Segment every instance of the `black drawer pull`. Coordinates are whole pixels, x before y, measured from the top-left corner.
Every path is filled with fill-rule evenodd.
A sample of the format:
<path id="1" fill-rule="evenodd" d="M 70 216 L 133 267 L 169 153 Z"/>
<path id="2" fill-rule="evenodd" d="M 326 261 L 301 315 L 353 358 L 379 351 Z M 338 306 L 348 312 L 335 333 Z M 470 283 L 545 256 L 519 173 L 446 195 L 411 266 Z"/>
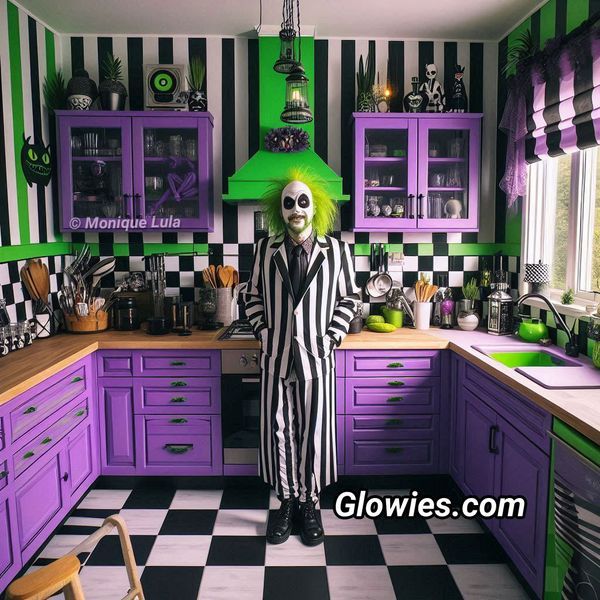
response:
<path id="1" fill-rule="evenodd" d="M 37 408 L 34 406 L 30 406 L 22 413 L 25 414 L 30 414 L 36 412 Z"/>
<path id="2" fill-rule="evenodd" d="M 488 448 L 490 453 L 499 454 L 499 449 L 496 445 L 496 434 L 499 430 L 498 425 L 494 425 L 490 427 L 489 434 L 489 448 Z"/>
<path id="3" fill-rule="evenodd" d="M 82 410 L 78 410 L 75 414 L 76 417 L 80 417 L 86 414 L 86 410 L 84 409 L 80 409 Z"/>
<path id="4" fill-rule="evenodd" d="M 44 445 L 50 443 L 52 440 L 52 438 L 50 437 L 46 437 L 40 442 Z"/>
<path id="5" fill-rule="evenodd" d="M 183 424 L 188 422 L 188 420 L 184 418 L 176 418 L 172 419 L 168 422 L 175 424 Z"/>
<path id="6" fill-rule="evenodd" d="M 71 381 L 71 383 L 76 383 L 83 380 L 83 378 L 79 376 L 75 376 Z"/>
<path id="7" fill-rule="evenodd" d="M 34 456 L 34 452 L 32 451 L 27 451 L 23 456 L 24 459 L 28 459 Z"/>
<path id="8" fill-rule="evenodd" d="M 398 447 L 386 447 L 385 450 L 388 453 L 395 454 L 400 453 L 403 449 L 404 448 Z"/>
<path id="9" fill-rule="evenodd" d="M 3 479 L 5 479 L 8 475 L 8 471 L 4 470 L 0 472 L 0 480 Z"/>
<path id="10" fill-rule="evenodd" d="M 186 387 L 187 385 L 187 383 L 183 381 L 173 381 L 170 383 L 171 387 Z"/>
<path id="11" fill-rule="evenodd" d="M 400 396 L 396 396 L 392 397 L 387 398 L 387 402 L 399 402 L 404 400 L 404 398 Z"/>
<path id="12" fill-rule="evenodd" d="M 387 365 L 387 368 L 400 368 L 404 366 L 401 362 L 392 362 Z"/>
<path id="13" fill-rule="evenodd" d="M 404 382 L 400 381 L 391 381 L 387 382 L 389 386 L 396 387 L 400 387 L 405 385 Z"/>
<path id="14" fill-rule="evenodd" d="M 169 452 L 175 454 L 183 454 L 193 449 L 193 444 L 167 444 L 163 447 Z"/>
<path id="15" fill-rule="evenodd" d="M 170 399 L 170 402 L 173 403 L 183 403 L 187 401 L 187 397 L 183 397 L 179 396 L 181 397 L 174 397 Z"/>
<path id="16" fill-rule="evenodd" d="M 64 482 L 68 481 L 69 477 L 69 474 L 66 472 L 65 472 L 62 478 Z"/>
<path id="17" fill-rule="evenodd" d="M 401 424 L 401 420 L 399 419 L 388 419 L 385 423 L 386 426 L 396 426 Z"/>
<path id="18" fill-rule="evenodd" d="M 172 361 L 170 364 L 170 366 L 185 366 L 186 364 L 186 362 L 184 361 Z"/>

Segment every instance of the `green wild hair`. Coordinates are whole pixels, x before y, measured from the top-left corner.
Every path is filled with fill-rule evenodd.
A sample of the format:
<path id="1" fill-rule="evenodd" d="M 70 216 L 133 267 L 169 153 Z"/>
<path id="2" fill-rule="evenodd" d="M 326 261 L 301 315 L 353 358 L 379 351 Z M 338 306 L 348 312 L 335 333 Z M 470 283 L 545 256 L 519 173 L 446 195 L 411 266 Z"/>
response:
<path id="1" fill-rule="evenodd" d="M 273 180 L 272 184 L 266 191 L 262 198 L 263 209 L 266 215 L 270 231 L 276 234 L 285 233 L 286 227 L 281 212 L 281 194 L 286 185 L 295 180 L 303 183 L 309 187 L 312 193 L 314 208 L 314 217 L 312 223 L 313 229 L 317 236 L 323 236 L 333 231 L 338 210 L 337 205 L 328 192 L 324 183 L 309 170 L 297 168 L 288 172 L 285 178 Z"/>

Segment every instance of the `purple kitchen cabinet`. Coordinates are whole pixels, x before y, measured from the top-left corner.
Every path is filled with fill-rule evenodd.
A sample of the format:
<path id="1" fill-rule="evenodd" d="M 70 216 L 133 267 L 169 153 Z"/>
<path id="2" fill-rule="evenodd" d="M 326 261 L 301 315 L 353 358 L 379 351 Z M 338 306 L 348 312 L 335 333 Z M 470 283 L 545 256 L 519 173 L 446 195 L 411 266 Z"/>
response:
<path id="1" fill-rule="evenodd" d="M 97 372 L 97 377 L 129 377 L 133 376 L 134 366 L 134 355 L 133 351 L 127 350 L 101 350 L 96 352 Z"/>
<path id="2" fill-rule="evenodd" d="M 212 376 L 219 377 L 221 373 L 220 351 L 207 350 L 144 350 L 134 352 L 134 375 L 138 376 L 161 377 L 189 377 Z"/>
<path id="3" fill-rule="evenodd" d="M 376 350 L 355 350 L 346 352 L 346 377 L 384 377 L 407 376 L 439 376 L 441 367 L 440 350 Z"/>
<path id="4" fill-rule="evenodd" d="M 134 387 L 132 379 L 118 378 L 99 378 L 98 383 L 98 397 L 100 430 L 102 474 L 119 475 L 128 475 L 135 474 L 135 447 L 134 410 Z"/>
<path id="5" fill-rule="evenodd" d="M 75 503 L 87 490 L 99 475 L 98 422 L 94 419 L 89 419 L 86 423 L 72 432 L 68 439 L 67 452 L 69 464 L 71 505 Z"/>
<path id="6" fill-rule="evenodd" d="M 213 414 L 220 414 L 221 407 L 220 398 L 220 391 L 221 379 L 217 377 L 139 377 L 134 379 L 134 404 L 136 413 L 153 413 L 158 414 L 171 412 Z"/>
<path id="7" fill-rule="evenodd" d="M 355 210 L 354 231 L 420 231 L 425 232 L 478 231 L 478 219 L 481 139 L 481 114 L 470 113 L 460 114 L 354 113 L 355 152 L 354 156 L 355 174 L 354 205 Z"/>
<path id="8" fill-rule="evenodd" d="M 213 119 L 209 113 L 123 111 L 118 113 L 91 111 L 74 115 L 72 111 L 57 111 L 60 187 L 61 231 L 125 231 L 213 231 L 212 139 Z"/>
<path id="9" fill-rule="evenodd" d="M 14 491 L 10 489 L 10 492 L 4 492 L 0 493 L 0 592 L 5 589 L 21 568 L 21 560 L 20 551 L 18 546 L 16 522 L 16 515 Z"/>

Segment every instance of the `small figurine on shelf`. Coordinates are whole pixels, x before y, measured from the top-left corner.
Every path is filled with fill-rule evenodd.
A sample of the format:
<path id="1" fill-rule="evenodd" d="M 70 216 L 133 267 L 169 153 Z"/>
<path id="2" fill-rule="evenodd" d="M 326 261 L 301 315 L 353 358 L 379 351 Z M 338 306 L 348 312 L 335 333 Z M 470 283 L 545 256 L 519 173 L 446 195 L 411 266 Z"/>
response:
<path id="1" fill-rule="evenodd" d="M 436 79 L 437 75 L 437 68 L 435 64 L 431 63 L 425 65 L 427 81 L 420 85 L 420 91 L 425 93 L 428 99 L 426 107 L 426 112 L 443 112 L 445 107 L 445 98 L 444 89 L 441 83 Z"/>
<path id="2" fill-rule="evenodd" d="M 467 112 L 468 106 L 468 100 L 463 78 L 465 68 L 460 65 L 456 65 L 455 70 L 453 87 L 448 104 L 448 112 Z"/>
<path id="3" fill-rule="evenodd" d="M 419 90 L 419 77 L 412 77 L 411 81 L 412 89 L 404 98 L 404 107 L 405 111 L 411 113 L 424 112 L 428 102 L 428 97 L 426 93 Z"/>

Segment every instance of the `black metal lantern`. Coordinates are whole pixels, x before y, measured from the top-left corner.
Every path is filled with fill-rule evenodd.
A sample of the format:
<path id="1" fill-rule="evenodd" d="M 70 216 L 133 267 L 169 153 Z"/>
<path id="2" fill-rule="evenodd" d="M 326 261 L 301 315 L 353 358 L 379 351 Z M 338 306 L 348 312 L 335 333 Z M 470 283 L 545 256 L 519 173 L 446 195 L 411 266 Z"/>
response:
<path id="1" fill-rule="evenodd" d="M 280 117 L 283 122 L 294 124 L 310 123 L 313 119 L 308 102 L 308 78 L 306 77 L 304 69 L 300 63 L 296 63 L 289 74 L 286 78 L 286 98 L 285 107 Z"/>
<path id="2" fill-rule="evenodd" d="M 279 33 L 280 43 L 280 55 L 273 67 L 276 72 L 285 74 L 290 73 L 293 68 L 296 64 L 295 47 L 295 43 L 296 33 L 294 27 L 283 27 Z"/>

